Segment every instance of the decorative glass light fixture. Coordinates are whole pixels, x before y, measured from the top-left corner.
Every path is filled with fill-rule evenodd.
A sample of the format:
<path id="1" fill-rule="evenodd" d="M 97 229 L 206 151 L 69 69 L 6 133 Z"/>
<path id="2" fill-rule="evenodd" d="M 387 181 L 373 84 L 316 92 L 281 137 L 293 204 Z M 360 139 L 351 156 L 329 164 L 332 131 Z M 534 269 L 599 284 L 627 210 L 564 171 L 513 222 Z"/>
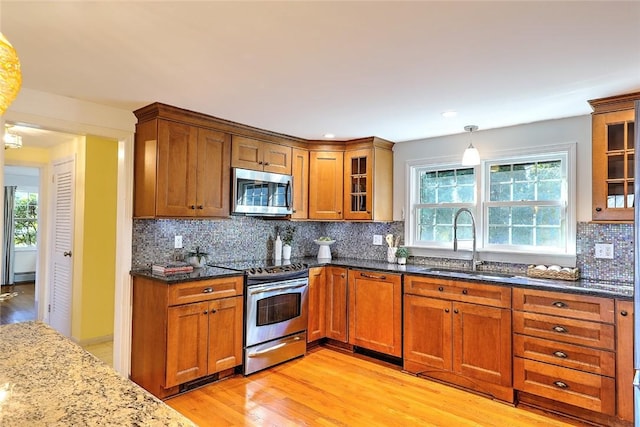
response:
<path id="1" fill-rule="evenodd" d="M 5 147 L 5 149 L 10 148 L 22 148 L 22 139 L 21 135 L 11 132 L 9 127 L 5 127 L 5 131 L 4 133 L 3 140 Z"/>
<path id="2" fill-rule="evenodd" d="M 461 162 L 463 166 L 474 166 L 480 164 L 480 156 L 478 150 L 473 146 L 471 134 L 475 131 L 478 130 L 478 126 L 473 125 L 469 125 L 464 127 L 465 131 L 469 132 L 470 143 L 468 147 L 463 154 L 462 162 Z"/>
<path id="3" fill-rule="evenodd" d="M 20 61 L 14 48 L 0 31 L 0 115 L 3 115 L 11 104 L 15 99 L 21 87 L 22 80 L 21 76 Z"/>

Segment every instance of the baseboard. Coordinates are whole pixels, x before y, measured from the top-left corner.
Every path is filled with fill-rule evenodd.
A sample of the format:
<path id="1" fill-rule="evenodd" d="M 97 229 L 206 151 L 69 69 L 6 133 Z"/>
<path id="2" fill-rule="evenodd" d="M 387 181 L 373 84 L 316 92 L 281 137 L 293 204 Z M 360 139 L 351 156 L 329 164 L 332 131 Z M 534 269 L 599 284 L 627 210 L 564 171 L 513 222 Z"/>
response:
<path id="1" fill-rule="evenodd" d="M 35 272 L 20 272 L 18 273 L 14 273 L 14 282 L 15 284 L 19 284 L 25 282 L 34 282 L 36 276 Z"/>
<path id="2" fill-rule="evenodd" d="M 77 345 L 78 344 L 83 347 L 87 346 L 92 345 L 110 342 L 113 341 L 113 334 L 105 336 L 104 336 L 87 339 L 85 340 L 77 341 Z"/>

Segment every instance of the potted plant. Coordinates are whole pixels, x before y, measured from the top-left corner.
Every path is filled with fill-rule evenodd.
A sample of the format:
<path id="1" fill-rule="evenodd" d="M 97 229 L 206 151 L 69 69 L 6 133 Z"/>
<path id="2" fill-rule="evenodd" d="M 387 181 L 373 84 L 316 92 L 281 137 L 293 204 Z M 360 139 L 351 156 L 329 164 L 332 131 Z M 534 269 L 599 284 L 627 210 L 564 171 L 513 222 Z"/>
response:
<path id="1" fill-rule="evenodd" d="M 405 247 L 398 247 L 395 254 L 397 261 L 398 264 L 406 264 L 406 260 L 409 256 L 409 252 L 407 248 Z"/>
<path id="2" fill-rule="evenodd" d="M 284 260 L 289 260 L 291 256 L 291 246 L 296 229 L 294 225 L 286 225 L 283 229 L 282 239 L 283 245 L 282 256 Z"/>
<path id="3" fill-rule="evenodd" d="M 188 257 L 187 261 L 193 266 L 197 268 L 204 267 L 207 259 L 208 253 L 200 251 L 200 247 L 196 247 L 196 249 L 188 252 Z"/>

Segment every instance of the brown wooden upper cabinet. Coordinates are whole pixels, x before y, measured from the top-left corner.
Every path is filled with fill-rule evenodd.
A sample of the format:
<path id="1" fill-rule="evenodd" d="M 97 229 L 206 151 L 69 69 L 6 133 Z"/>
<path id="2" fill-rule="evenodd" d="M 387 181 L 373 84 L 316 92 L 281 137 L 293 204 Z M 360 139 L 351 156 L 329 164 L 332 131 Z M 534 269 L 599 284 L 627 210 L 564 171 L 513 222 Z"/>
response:
<path id="1" fill-rule="evenodd" d="M 341 151 L 311 151 L 309 169 L 310 173 L 309 186 L 309 219 L 334 220 L 342 219 L 343 199 L 343 163 L 344 153 Z"/>
<path id="2" fill-rule="evenodd" d="M 393 185 L 393 155 L 392 150 L 374 145 L 369 148 L 362 148 L 354 150 L 346 150 L 344 158 L 344 220 L 365 220 L 388 221 L 392 220 Z"/>
<path id="3" fill-rule="evenodd" d="M 134 179 L 134 217 L 212 217 L 229 215 L 230 163 L 231 137 L 227 133 L 162 119 L 155 119 L 138 123 L 136 127 Z"/>
<path id="4" fill-rule="evenodd" d="M 234 135 L 232 142 L 232 158 L 231 163 L 233 167 L 269 172 L 291 175 L 292 171 L 291 161 L 292 157 L 292 148 L 287 146 L 275 144 L 241 136 Z"/>
<path id="5" fill-rule="evenodd" d="M 292 219 L 307 219 L 309 214 L 308 210 L 309 198 L 309 151 L 305 149 L 293 148 L 292 151 L 292 165 L 293 187 L 293 212 L 291 216 Z"/>
<path id="6" fill-rule="evenodd" d="M 593 220 L 610 221 L 633 221 L 634 217 L 634 147 L 635 126 L 634 121 L 634 101 L 640 99 L 640 92 L 593 100 L 588 101 L 594 110 L 592 114 L 592 216 Z"/>

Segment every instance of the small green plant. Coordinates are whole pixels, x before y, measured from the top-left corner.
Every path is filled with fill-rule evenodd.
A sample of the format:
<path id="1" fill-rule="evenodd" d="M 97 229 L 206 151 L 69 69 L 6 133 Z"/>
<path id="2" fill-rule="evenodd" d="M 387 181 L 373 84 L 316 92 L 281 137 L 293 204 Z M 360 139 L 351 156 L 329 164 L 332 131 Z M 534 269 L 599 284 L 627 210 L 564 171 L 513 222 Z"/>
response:
<path id="1" fill-rule="evenodd" d="M 397 258 L 408 258 L 409 254 L 409 250 L 405 247 L 398 247 L 395 254 Z"/>
<path id="2" fill-rule="evenodd" d="M 282 240 L 283 244 L 291 246 L 296 229 L 295 226 L 291 225 L 285 225 L 283 229 Z"/>
<path id="3" fill-rule="evenodd" d="M 200 250 L 200 247 L 196 247 L 196 249 L 188 252 L 188 256 L 191 257 L 197 257 L 198 261 L 198 263 L 201 263 L 203 258 L 209 255 L 209 254 Z"/>

